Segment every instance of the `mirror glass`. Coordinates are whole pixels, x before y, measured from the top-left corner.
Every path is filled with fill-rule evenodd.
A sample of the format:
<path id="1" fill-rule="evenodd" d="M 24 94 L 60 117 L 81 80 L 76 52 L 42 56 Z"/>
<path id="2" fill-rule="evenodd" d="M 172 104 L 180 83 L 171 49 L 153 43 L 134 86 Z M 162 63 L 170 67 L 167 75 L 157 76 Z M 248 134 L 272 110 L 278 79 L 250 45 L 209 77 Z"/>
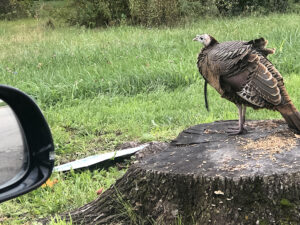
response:
<path id="1" fill-rule="evenodd" d="M 28 165 L 28 161 L 29 157 L 24 138 L 22 129 L 19 124 L 18 120 L 14 113 L 11 109 L 5 102 L 0 99 L 0 189 L 1 189 L 10 185 L 23 177 L 26 172 Z"/>

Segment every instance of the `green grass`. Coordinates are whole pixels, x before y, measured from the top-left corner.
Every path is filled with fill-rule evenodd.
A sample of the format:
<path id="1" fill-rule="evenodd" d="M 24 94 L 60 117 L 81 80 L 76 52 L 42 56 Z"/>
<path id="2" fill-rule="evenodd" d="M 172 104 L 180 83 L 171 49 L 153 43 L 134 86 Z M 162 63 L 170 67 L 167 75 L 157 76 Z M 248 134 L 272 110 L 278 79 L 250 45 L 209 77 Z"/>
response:
<path id="1" fill-rule="evenodd" d="M 62 212 L 82 206 L 84 204 L 93 200 L 97 197 L 97 191 L 101 188 L 106 189 L 115 182 L 116 179 L 125 173 L 126 169 L 119 170 L 116 168 L 111 168 L 107 171 L 104 170 L 100 171 L 92 171 L 94 172 L 87 171 L 80 173 L 76 173 L 72 171 L 68 174 L 55 173 L 50 179 L 59 181 L 51 187 L 47 186 L 45 187 L 41 187 L 36 190 L 18 198 L 2 204 L 0 208 L 0 224 L 6 225 L 15 224 L 23 224 L 27 221 L 32 222 L 38 218 L 43 218 L 58 212 Z"/>
<path id="2" fill-rule="evenodd" d="M 235 110 L 223 111 L 222 107 L 218 107 L 208 115 L 203 107 L 202 88 L 202 80 L 199 76 L 195 63 L 201 45 L 190 40 L 198 33 L 210 33 L 220 41 L 233 40 L 248 40 L 263 36 L 269 40 L 269 46 L 277 48 L 277 53 L 270 57 L 285 78 L 289 78 L 291 73 L 300 74 L 299 50 L 300 46 L 299 15 L 293 15 L 275 15 L 257 18 L 253 17 L 228 19 L 207 19 L 182 27 L 171 29 L 149 29 L 125 26 L 102 29 L 89 30 L 78 28 L 59 28 L 55 30 L 47 29 L 42 25 L 46 22 L 39 20 L 25 20 L 13 22 L 0 22 L 0 82 L 15 86 L 28 93 L 35 98 L 44 111 L 53 131 L 59 157 L 65 153 L 79 152 L 83 155 L 87 155 L 104 150 L 115 148 L 116 144 L 129 139 L 138 140 L 146 136 L 148 140 L 173 138 L 184 127 L 200 122 L 221 119 L 236 118 Z M 173 110 L 155 111 L 151 115 L 140 106 L 138 99 L 149 99 L 147 104 L 156 104 L 152 98 L 172 106 Z M 122 101 L 129 102 L 127 107 L 131 108 L 131 100 L 137 110 L 122 114 L 122 108 L 118 108 Z M 193 98 L 198 98 L 188 104 L 193 108 L 179 107 L 187 103 L 185 99 L 192 96 L 185 96 L 190 88 L 194 88 Z M 160 121 L 160 132 L 156 132 L 156 136 L 151 135 L 151 121 Z M 180 110 L 189 110 L 197 120 L 183 120 L 184 114 Z M 185 103 L 177 103 L 171 96 L 177 92 Z M 170 120 L 161 118 L 163 113 L 166 118 L 170 111 L 177 115 Z M 101 133 L 101 146 L 97 143 L 98 149 L 94 145 Z M 268 118 L 268 113 L 260 112 L 256 115 Z M 118 130 L 122 131 L 122 135 L 113 135 Z M 210 95 L 213 99 L 220 98 L 211 95 L 215 91 L 210 91 Z M 165 95 L 170 96 L 168 102 L 165 101 Z M 229 104 L 222 100 L 221 104 Z M 118 119 L 114 114 L 120 114 Z"/>
<path id="3" fill-rule="evenodd" d="M 220 41 L 235 40 L 249 40 L 263 36 L 270 41 L 268 47 L 274 47 L 278 50 L 270 58 L 283 75 L 288 90 L 296 106 L 300 109 L 300 94 L 298 90 L 300 85 L 300 14 L 278 15 L 267 16 L 225 19 L 202 19 L 198 22 L 174 28 L 149 28 L 125 26 L 90 30 L 81 28 L 56 26 L 55 30 L 48 29 L 44 26 L 45 20 L 31 19 L 9 22 L 0 22 L 0 83 L 14 86 L 26 92 L 38 102 L 48 121 L 52 131 L 56 148 L 56 165 L 86 156 L 116 149 L 121 143 L 129 141 L 146 142 L 155 140 L 168 141 L 177 136 L 180 131 L 192 125 L 224 119 L 237 119 L 237 111 L 234 105 L 221 98 L 213 89 L 209 87 L 210 112 L 205 111 L 203 93 L 203 80 L 199 76 L 195 63 L 201 45 L 191 41 L 196 34 L 209 33 Z M 0 208 L 0 218 L 9 216 L 7 224 L 21 224 L 25 221 L 32 221 L 36 218 L 75 208 L 95 198 L 94 192 L 102 179 L 93 178 L 104 172 L 86 173 L 66 175 L 55 173 L 52 177 L 60 181 L 51 189 L 39 189 L 29 194 L 2 204 Z M 278 113 L 265 110 L 256 111 L 249 109 L 246 117 L 250 119 L 262 119 L 281 118 Z M 115 169 L 113 180 L 124 173 Z M 87 187 L 81 186 L 82 181 Z"/>

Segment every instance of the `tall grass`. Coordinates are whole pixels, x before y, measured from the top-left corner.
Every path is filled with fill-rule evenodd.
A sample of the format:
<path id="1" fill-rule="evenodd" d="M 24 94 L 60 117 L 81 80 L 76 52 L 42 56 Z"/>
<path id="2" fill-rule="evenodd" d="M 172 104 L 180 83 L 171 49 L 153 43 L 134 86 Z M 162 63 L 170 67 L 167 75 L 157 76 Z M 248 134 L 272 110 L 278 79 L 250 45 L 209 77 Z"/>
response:
<path id="1" fill-rule="evenodd" d="M 196 56 L 201 46 L 191 41 L 196 33 L 209 33 L 214 36 L 220 41 L 233 40 L 249 40 L 263 36 L 269 40 L 270 46 L 277 48 L 277 52 L 271 59 L 283 75 L 300 72 L 300 65 L 297 59 L 300 35 L 299 25 L 300 15 L 271 15 L 273 16 L 255 18 L 215 19 L 204 19 L 199 22 L 183 27 L 171 29 L 147 29 L 140 27 L 116 27 L 107 29 L 91 30 L 72 28 L 60 28 L 53 31 L 44 27 L 39 23 L 32 22 L 28 23 L 14 22 L 7 23 L 1 22 L 0 45 L 0 82 L 16 86 L 29 93 L 43 105 L 48 106 L 76 99 L 94 98 L 101 94 L 122 95 L 132 96 L 141 93 L 148 93 L 162 87 L 171 90 L 189 85 L 196 82 L 199 78 L 195 63 Z"/>

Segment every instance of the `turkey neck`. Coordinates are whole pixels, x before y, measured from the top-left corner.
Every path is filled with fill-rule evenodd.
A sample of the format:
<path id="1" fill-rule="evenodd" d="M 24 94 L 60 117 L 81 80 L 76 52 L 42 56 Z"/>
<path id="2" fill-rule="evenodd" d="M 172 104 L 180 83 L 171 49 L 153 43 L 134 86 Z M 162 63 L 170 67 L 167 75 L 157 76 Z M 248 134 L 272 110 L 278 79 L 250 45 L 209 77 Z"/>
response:
<path id="1" fill-rule="evenodd" d="M 211 39 L 210 44 L 207 46 L 206 46 L 203 48 L 202 49 L 198 56 L 198 62 L 197 61 L 198 67 L 200 64 L 198 63 L 201 63 L 205 60 L 206 60 L 207 53 L 216 45 L 220 43 L 213 37 L 209 35 Z M 204 77 L 202 71 L 201 73 L 201 68 L 199 67 L 199 71 L 207 82 L 207 79 Z"/>
<path id="2" fill-rule="evenodd" d="M 223 95 L 225 93 L 224 92 L 220 85 L 220 77 L 215 75 L 210 69 L 210 63 L 207 56 L 208 52 L 219 43 L 213 38 L 212 37 L 211 43 L 203 48 L 202 49 L 198 56 L 198 60 L 197 63 L 199 71 L 202 76 L 205 80 L 207 82 L 218 91 L 219 94 Z"/>

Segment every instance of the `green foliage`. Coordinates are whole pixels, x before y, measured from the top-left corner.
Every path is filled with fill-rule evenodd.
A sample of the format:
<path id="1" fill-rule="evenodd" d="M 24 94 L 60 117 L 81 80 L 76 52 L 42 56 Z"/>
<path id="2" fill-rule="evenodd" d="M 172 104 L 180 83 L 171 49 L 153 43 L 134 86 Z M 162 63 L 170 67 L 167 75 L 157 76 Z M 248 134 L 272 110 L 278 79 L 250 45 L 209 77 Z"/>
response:
<path id="1" fill-rule="evenodd" d="M 202 18 L 205 16 L 211 16 L 216 15 L 217 11 L 217 9 L 215 5 L 215 0 L 178 0 L 181 14 L 182 17 L 191 17 L 197 19 Z"/>
<path id="2" fill-rule="evenodd" d="M 33 0 L 1 0 L 0 3 L 0 19 L 5 19 L 9 20 L 27 17 L 27 16 L 31 15 L 31 11 L 30 10 L 33 4 Z"/>
<path id="3" fill-rule="evenodd" d="M 81 0 L 73 0 L 71 7 L 75 12 L 71 14 L 70 18 L 67 20 L 72 24 L 77 24 L 92 27 L 115 24 L 125 19 L 128 22 L 135 24 L 141 24 L 149 26 L 170 25 L 175 25 L 184 18 L 189 18 L 211 14 L 216 12 L 216 7 L 214 7 L 214 0 L 204 1 L 206 0 L 120 0 L 116 1 L 100 0 L 91 0 L 87 1 Z"/>
<path id="4" fill-rule="evenodd" d="M 56 22 L 62 18 L 64 20 L 66 19 L 66 15 L 72 11 L 71 9 L 67 8 L 67 7 L 69 0 L 60 0 L 58 1 L 35 1 L 30 10 L 31 12 L 31 16 L 38 19 L 43 18 L 50 18 L 54 19 L 55 17 L 55 22 Z"/>
<path id="5" fill-rule="evenodd" d="M 74 224 L 72 222 L 72 218 L 70 218 L 71 221 L 70 222 L 66 222 L 65 219 L 63 219 L 57 215 L 56 215 L 50 219 L 52 220 L 47 224 L 50 225 L 70 225 Z"/>
<path id="6" fill-rule="evenodd" d="M 133 22 L 135 23 L 149 25 L 157 25 L 168 24 L 166 25 L 175 24 L 180 18 L 180 14 L 179 5 L 177 0 L 149 0 L 151 1 L 145 0 L 129 0 L 130 9 Z"/>
<path id="7" fill-rule="evenodd" d="M 184 18 L 193 18 L 202 17 L 206 15 L 211 15 L 215 13 L 214 0 L 159 0 L 129 0 L 131 16 L 134 24 L 140 24 L 153 26 L 162 25 L 175 25 Z"/>
<path id="8" fill-rule="evenodd" d="M 295 0 L 295 1 L 294 5 L 293 3 L 290 9 L 290 13 L 291 12 L 295 13 L 300 14 L 300 0 Z"/>
<path id="9" fill-rule="evenodd" d="M 10 10 L 10 0 L 4 0 L 0 1 L 0 14 L 7 14 Z"/>
<path id="10" fill-rule="evenodd" d="M 73 24 L 85 25 L 91 27 L 114 24 L 125 18 L 133 24 L 140 24 L 148 26 L 155 26 L 166 25 L 171 26 L 177 24 L 184 19 L 201 18 L 208 16 L 214 16 L 220 14 L 224 16 L 232 16 L 250 14 L 261 14 L 273 12 L 285 12 L 291 9 L 292 0 L 224 0 L 120 0 L 116 1 L 100 0 L 90 0 L 86 1 L 82 0 L 73 0 L 73 5 L 71 6 L 75 9 L 76 13 L 72 15 L 69 21 Z"/>
<path id="11" fill-rule="evenodd" d="M 46 0 L 42 1 L 28 0 L 2 0 L 0 3 L 0 19 L 6 19 L 10 20 L 30 16 L 37 18 L 54 18 L 57 20 L 62 20 L 72 25 L 91 27 L 109 26 L 119 24 L 140 24 L 148 26 L 159 26 L 163 25 L 172 26 L 182 22 L 189 22 L 201 18 L 215 16 L 230 16 L 256 14 L 264 14 L 272 12 L 286 12 L 288 11 L 298 13 L 300 12 L 299 0 L 219 0 L 113 0 L 66 0 L 54 1 Z"/>
<path id="12" fill-rule="evenodd" d="M 128 0 L 115 0 L 113 1 L 109 1 L 109 7 L 112 15 L 112 19 L 111 24 L 119 23 L 123 21 L 129 17 L 130 15 L 129 7 L 128 2 Z"/>
<path id="13" fill-rule="evenodd" d="M 254 13 L 258 14 L 274 12 L 285 12 L 290 9 L 292 1 L 288 0 L 216 0 L 216 5 L 219 11 L 222 15 L 229 16 L 233 16 L 237 15 Z"/>
<path id="14" fill-rule="evenodd" d="M 127 0 L 116 0 L 112 1 L 108 0 L 73 0 L 69 6 L 70 13 L 67 17 L 67 21 L 72 25 L 78 25 L 82 26 L 83 25 L 89 27 L 94 27 L 112 25 L 119 22 L 124 19 L 129 15 L 129 10 Z"/>
<path id="15" fill-rule="evenodd" d="M 294 205 L 287 199 L 284 198 L 280 200 L 280 205 L 283 207 L 294 207 Z"/>

